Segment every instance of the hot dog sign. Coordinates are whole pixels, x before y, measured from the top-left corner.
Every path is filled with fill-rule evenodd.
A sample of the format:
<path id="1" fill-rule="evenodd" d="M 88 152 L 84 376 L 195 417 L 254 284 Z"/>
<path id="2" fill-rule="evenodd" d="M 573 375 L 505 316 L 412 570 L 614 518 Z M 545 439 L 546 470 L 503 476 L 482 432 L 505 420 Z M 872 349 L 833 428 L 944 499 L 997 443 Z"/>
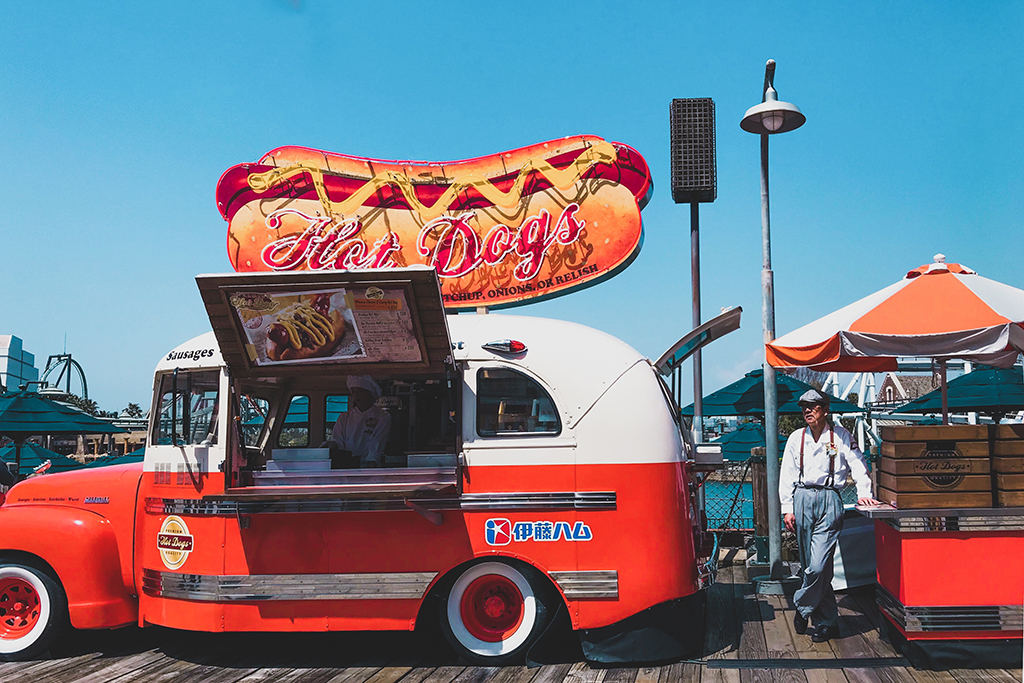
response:
<path id="1" fill-rule="evenodd" d="M 217 189 L 218 208 L 229 224 L 227 246 L 232 265 L 238 272 L 383 268 L 427 264 L 438 270 L 446 308 L 505 307 L 565 294 L 609 278 L 634 260 L 642 242 L 641 211 L 654 189 L 644 157 L 630 147 L 593 136 L 575 136 L 465 161 L 445 162 L 382 161 L 295 147 L 281 147 L 268 153 L 256 163 L 233 166 L 220 179 Z"/>

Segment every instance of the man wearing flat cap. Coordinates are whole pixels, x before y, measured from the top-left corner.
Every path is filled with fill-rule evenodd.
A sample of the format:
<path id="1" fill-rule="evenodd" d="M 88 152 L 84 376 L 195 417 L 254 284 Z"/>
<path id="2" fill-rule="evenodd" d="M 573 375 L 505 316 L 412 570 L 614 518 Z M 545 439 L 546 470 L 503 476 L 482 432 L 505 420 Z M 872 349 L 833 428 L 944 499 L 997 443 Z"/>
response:
<path id="1" fill-rule="evenodd" d="M 333 446 L 342 450 L 350 451 L 354 457 L 359 459 L 359 465 L 362 469 L 383 466 L 384 450 L 391 429 L 391 416 L 385 409 L 375 405 L 382 393 L 381 386 L 368 375 L 359 375 L 346 378 L 350 396 L 348 410 L 340 414 L 332 430 L 332 438 L 321 446 Z"/>
<path id="2" fill-rule="evenodd" d="M 787 441 L 780 470 L 780 500 L 786 528 L 797 533 L 802 573 L 802 586 L 794 595 L 795 610 L 794 625 L 796 633 L 807 633 L 809 619 L 813 621 L 812 641 L 825 642 L 838 635 L 838 614 L 836 600 L 831 584 L 833 573 L 833 557 L 843 525 L 844 509 L 840 491 L 845 486 L 848 475 L 852 475 L 857 487 L 859 505 L 880 505 L 872 496 L 872 485 L 863 456 L 848 430 L 828 420 L 830 398 L 825 394 L 813 389 L 804 393 L 798 400 L 806 426 L 793 432 Z"/>

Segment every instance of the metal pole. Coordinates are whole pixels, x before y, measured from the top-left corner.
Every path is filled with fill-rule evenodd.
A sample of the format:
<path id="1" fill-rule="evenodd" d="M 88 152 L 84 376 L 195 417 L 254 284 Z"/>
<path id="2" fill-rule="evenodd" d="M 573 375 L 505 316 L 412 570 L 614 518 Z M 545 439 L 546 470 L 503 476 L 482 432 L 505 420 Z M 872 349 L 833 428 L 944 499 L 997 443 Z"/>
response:
<path id="1" fill-rule="evenodd" d="M 939 362 L 941 395 L 942 421 L 944 425 L 950 424 L 949 419 L 947 383 L 947 361 L 944 359 L 940 359 Z"/>
<path id="2" fill-rule="evenodd" d="M 695 329 L 701 324 L 700 289 L 699 232 L 699 206 L 698 202 L 692 202 L 690 206 L 691 230 L 691 280 L 692 302 L 692 324 Z M 699 349 L 693 353 L 693 389 L 694 401 L 693 438 L 695 444 L 703 442 L 703 403 L 701 350 Z M 698 487 L 697 492 L 697 505 L 699 510 L 705 510 L 705 498 L 704 487 Z"/>
<path id="3" fill-rule="evenodd" d="M 778 425 L 776 371 L 766 360 L 763 373 L 764 381 L 767 493 L 768 497 L 768 518 L 769 576 L 773 579 L 782 579 L 781 506 L 779 491 L 780 465 L 778 455 Z M 765 345 L 775 339 L 775 321 L 773 275 L 771 264 L 768 159 L 769 143 L 767 134 L 761 134 L 761 207 L 763 264 L 762 275 L 762 316 L 763 336 Z"/>
<path id="4" fill-rule="evenodd" d="M 693 201 L 690 205 L 691 233 L 691 279 L 692 301 L 692 322 L 693 328 L 697 328 L 701 323 L 700 267 L 699 248 L 699 204 Z M 693 353 L 693 383 L 694 405 L 693 435 L 695 443 L 703 442 L 703 412 L 702 369 L 701 350 L 699 349 Z"/>

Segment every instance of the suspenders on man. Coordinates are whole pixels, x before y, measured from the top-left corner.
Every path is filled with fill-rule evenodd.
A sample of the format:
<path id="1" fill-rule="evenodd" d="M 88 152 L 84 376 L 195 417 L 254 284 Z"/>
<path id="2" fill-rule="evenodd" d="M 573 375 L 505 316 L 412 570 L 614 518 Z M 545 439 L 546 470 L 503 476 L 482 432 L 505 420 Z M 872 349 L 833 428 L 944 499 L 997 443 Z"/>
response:
<path id="1" fill-rule="evenodd" d="M 829 428 L 829 445 L 826 449 L 829 459 L 829 463 L 828 478 L 825 487 L 834 488 L 835 459 L 837 452 L 835 445 L 834 434 L 834 427 L 830 423 Z M 803 481 L 804 469 L 804 448 L 806 440 L 807 430 L 804 426 L 801 438 L 799 456 L 799 475 L 798 486 L 805 486 Z M 806 488 L 822 488 L 821 486 L 815 485 L 810 485 Z"/>

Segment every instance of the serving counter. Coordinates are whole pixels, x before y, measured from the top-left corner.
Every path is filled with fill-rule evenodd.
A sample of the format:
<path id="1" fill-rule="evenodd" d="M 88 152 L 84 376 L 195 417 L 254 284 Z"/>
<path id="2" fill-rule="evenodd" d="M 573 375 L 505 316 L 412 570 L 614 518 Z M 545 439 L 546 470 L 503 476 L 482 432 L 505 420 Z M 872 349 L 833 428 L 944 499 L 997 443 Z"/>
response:
<path id="1" fill-rule="evenodd" d="M 1024 507 L 901 509 L 885 506 L 856 508 L 874 522 L 878 587 L 877 600 L 891 640 L 902 648 L 913 664 L 922 668 L 941 668 L 982 665 L 1020 666 L 1024 628 Z"/>

